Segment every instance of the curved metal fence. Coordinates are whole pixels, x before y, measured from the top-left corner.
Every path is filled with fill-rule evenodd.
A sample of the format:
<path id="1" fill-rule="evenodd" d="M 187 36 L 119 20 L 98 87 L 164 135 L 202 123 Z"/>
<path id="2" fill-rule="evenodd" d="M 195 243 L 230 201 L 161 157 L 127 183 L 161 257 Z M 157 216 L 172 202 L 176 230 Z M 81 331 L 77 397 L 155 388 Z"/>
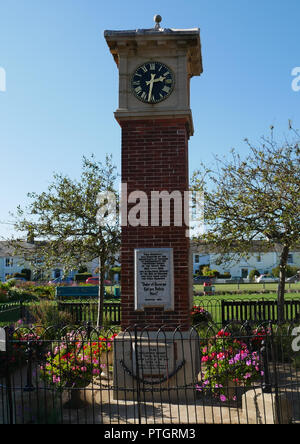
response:
<path id="1" fill-rule="evenodd" d="M 5 351 L 0 351 L 0 424 L 52 423 L 85 424 L 156 424 L 253 423 L 258 424 L 300 422 L 300 329 L 297 325 L 275 326 L 270 323 L 232 322 L 221 328 L 212 323 L 196 325 L 187 331 L 179 327 L 171 332 L 163 326 L 155 333 L 147 326 L 133 326 L 121 332 L 116 327 L 96 329 L 89 323 L 78 328 L 69 326 L 59 330 L 56 326 L 45 328 L 37 326 L 30 328 L 5 329 Z"/>

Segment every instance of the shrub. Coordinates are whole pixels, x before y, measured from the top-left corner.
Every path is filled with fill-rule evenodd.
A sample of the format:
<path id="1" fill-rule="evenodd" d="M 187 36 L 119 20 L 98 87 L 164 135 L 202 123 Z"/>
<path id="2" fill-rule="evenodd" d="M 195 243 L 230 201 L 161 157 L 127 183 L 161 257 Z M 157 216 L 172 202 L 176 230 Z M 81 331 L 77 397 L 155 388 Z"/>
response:
<path id="1" fill-rule="evenodd" d="M 6 288 L 0 287 L 0 301 L 1 303 L 9 301 L 8 300 L 8 290 Z"/>
<path id="2" fill-rule="evenodd" d="M 256 275 L 257 277 L 260 276 L 261 273 L 258 270 L 254 269 L 255 270 L 251 270 L 249 274 L 249 278 L 251 282 L 254 282 L 255 280 Z"/>
<path id="3" fill-rule="evenodd" d="M 202 362 L 201 383 L 196 386 L 196 390 L 201 392 L 209 390 L 223 402 L 230 398 L 236 400 L 236 395 L 230 395 L 229 388 L 232 384 L 239 385 L 246 387 L 251 386 L 252 382 L 260 380 L 263 373 L 260 368 L 260 359 L 259 355 L 256 351 L 250 352 L 246 344 L 231 335 L 231 333 L 221 330 L 202 350 Z"/>
<path id="4" fill-rule="evenodd" d="M 78 283 L 85 283 L 85 282 L 88 278 L 94 276 L 90 273 L 77 273 L 74 278 L 74 280 Z"/>
<path id="5" fill-rule="evenodd" d="M 220 272 L 217 270 L 216 269 L 212 270 L 208 267 L 210 266 L 205 266 L 202 270 L 202 272 L 203 276 L 214 277 L 218 277 L 220 276 Z"/>
<path id="6" fill-rule="evenodd" d="M 299 270 L 299 267 L 295 266 L 293 266 L 287 265 L 286 270 L 286 277 L 292 277 L 296 275 L 298 270 Z M 280 274 L 280 267 L 278 266 L 273 269 L 272 268 L 272 272 L 273 276 L 274 276 L 278 278 Z"/>
<path id="7" fill-rule="evenodd" d="M 72 325 L 74 323 L 74 319 L 72 318 L 71 314 L 64 311 L 59 311 L 56 305 L 49 301 L 42 301 L 38 303 L 40 304 L 33 305 L 29 308 L 30 313 L 33 318 L 35 323 L 44 327 L 50 327 L 54 326 L 60 329 L 68 325 Z"/>
<path id="8" fill-rule="evenodd" d="M 100 336 L 97 341 L 82 342 L 82 338 L 77 337 L 71 332 L 59 346 L 54 349 L 53 352 L 49 352 L 45 363 L 41 367 L 41 378 L 46 382 L 58 389 L 69 388 L 83 388 L 90 384 L 94 377 L 101 374 L 105 364 L 101 364 L 101 355 L 112 350 L 113 342 L 115 335 L 107 339 Z"/>
<path id="9" fill-rule="evenodd" d="M 11 340 L 11 347 L 8 354 L 4 353 L 0 353 L 0 375 L 4 375 L 6 371 L 11 372 L 18 369 L 23 366 L 26 362 L 27 356 L 26 351 L 28 346 L 27 344 L 30 340 L 31 346 L 31 351 L 32 353 L 31 358 L 34 359 L 41 356 L 43 349 L 43 345 L 40 340 L 40 336 L 28 330 L 29 329 L 18 328 L 16 329 L 13 325 L 9 329 L 8 333 Z"/>
<path id="10" fill-rule="evenodd" d="M 205 323 L 206 324 L 207 324 L 212 321 L 212 317 L 210 313 L 202 307 L 200 306 L 194 306 L 192 311 L 191 313 L 192 325 L 196 325 Z"/>
<path id="11" fill-rule="evenodd" d="M 31 277 L 32 273 L 30 269 L 22 269 L 21 272 L 23 276 L 24 274 L 25 279 L 28 281 L 32 280 L 31 279 Z"/>

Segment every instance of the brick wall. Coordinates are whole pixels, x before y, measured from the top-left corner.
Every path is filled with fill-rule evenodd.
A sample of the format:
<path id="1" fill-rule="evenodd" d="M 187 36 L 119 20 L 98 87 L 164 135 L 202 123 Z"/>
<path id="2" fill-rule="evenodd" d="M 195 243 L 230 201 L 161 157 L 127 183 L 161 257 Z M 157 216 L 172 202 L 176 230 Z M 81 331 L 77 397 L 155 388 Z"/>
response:
<path id="1" fill-rule="evenodd" d="M 122 244 L 121 253 L 122 275 L 121 279 L 122 291 L 122 325 L 123 329 L 136 324 L 149 324 L 154 329 L 166 324 L 171 329 L 181 324 L 185 328 L 189 327 L 190 300 L 189 295 L 189 239 L 186 235 L 187 226 L 174 226 L 173 207 L 171 203 L 171 226 L 160 226 L 151 227 L 150 191 L 166 191 L 170 193 L 176 189 L 184 195 L 184 191 L 188 191 L 188 132 L 185 119 L 165 119 L 163 120 L 146 120 L 121 122 L 122 130 L 122 184 L 126 183 L 128 196 L 132 191 L 144 191 L 148 197 L 149 227 L 142 226 L 134 227 L 128 225 L 122 227 Z M 146 308 L 144 312 L 135 312 L 134 307 L 134 248 L 161 248 L 173 248 L 174 262 L 174 276 L 175 308 L 174 312 L 165 312 L 159 308 Z M 133 205 L 128 204 L 128 213 Z"/>

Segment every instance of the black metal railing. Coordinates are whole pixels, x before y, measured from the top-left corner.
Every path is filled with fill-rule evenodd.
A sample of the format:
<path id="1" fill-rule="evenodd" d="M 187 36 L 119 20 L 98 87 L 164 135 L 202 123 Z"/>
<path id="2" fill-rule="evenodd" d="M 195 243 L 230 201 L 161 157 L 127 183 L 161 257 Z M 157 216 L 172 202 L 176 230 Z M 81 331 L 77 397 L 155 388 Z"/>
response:
<path id="1" fill-rule="evenodd" d="M 221 300 L 222 325 L 224 325 L 235 320 L 242 322 L 248 321 L 265 322 L 277 322 L 278 316 L 278 304 L 276 300 L 267 300 L 237 301 Z M 290 322 L 296 319 L 300 314 L 300 299 L 296 300 L 286 300 L 284 304 L 284 318 L 286 322 Z"/>
<path id="2" fill-rule="evenodd" d="M 81 302 L 58 302 L 57 306 L 59 310 L 64 311 L 70 314 L 75 324 L 79 325 L 86 322 L 90 322 L 95 325 L 97 321 L 98 309 L 98 302 Z M 117 303 L 103 303 L 103 317 L 106 324 L 113 325 L 120 325 L 121 321 L 121 305 Z"/>
<path id="3" fill-rule="evenodd" d="M 255 325 L 249 322 L 241 324 L 235 322 L 220 330 L 214 325 L 198 325 L 187 331 L 180 328 L 170 331 L 162 327 L 155 333 L 146 326 L 133 326 L 122 332 L 113 329 L 96 329 L 89 323 L 79 328 L 69 326 L 60 330 L 55 327 L 6 329 L 6 351 L 0 353 L 0 424 L 56 423 L 81 424 L 185 424 L 224 423 L 283 423 L 300 421 L 300 366 L 296 326 L 275 327 L 270 324 Z"/>
<path id="4" fill-rule="evenodd" d="M 221 326 L 225 326 L 232 321 L 244 322 L 248 321 L 259 322 L 277 322 L 277 301 L 273 298 L 249 299 L 226 298 L 222 299 L 210 297 L 211 298 L 199 298 L 195 305 L 206 310 L 207 314 L 207 320 Z M 96 325 L 98 309 L 98 304 L 97 300 L 89 300 L 84 299 L 75 301 L 54 301 L 52 305 L 60 310 L 68 312 L 72 317 L 74 324 L 80 325 L 88 321 Z M 0 305 L 0 323 L 5 324 L 13 323 L 21 319 L 26 324 L 32 323 L 32 317 L 30 310 L 32 304 L 38 305 L 38 302 L 29 302 L 25 303 L 20 301 Z M 104 302 L 104 320 L 106 325 L 120 325 L 121 321 L 121 313 L 122 311 L 120 302 L 110 303 Z M 284 306 L 284 316 L 286 322 L 300 321 L 300 299 L 292 299 L 286 298 Z"/>

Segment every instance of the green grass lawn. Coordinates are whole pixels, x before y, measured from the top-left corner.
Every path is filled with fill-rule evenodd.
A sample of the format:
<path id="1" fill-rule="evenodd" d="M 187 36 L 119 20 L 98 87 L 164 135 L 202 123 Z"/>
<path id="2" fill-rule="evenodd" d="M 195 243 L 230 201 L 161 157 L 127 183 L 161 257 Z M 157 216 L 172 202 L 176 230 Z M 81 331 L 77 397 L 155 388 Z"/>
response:
<path id="1" fill-rule="evenodd" d="M 216 292 L 228 292 L 228 294 L 217 294 L 210 296 L 194 296 L 194 305 L 201 305 L 211 313 L 215 322 L 220 322 L 220 314 L 221 300 L 225 299 L 242 301 L 243 300 L 276 300 L 277 296 L 276 292 L 277 288 L 277 284 L 270 283 L 272 284 L 240 284 L 239 286 L 236 284 L 216 284 L 215 287 Z M 2 326 L 17 322 L 20 318 L 20 312 L 17 308 L 1 312 L 1 306 L 5 305 L 4 303 L 0 303 L 0 326 Z M 104 302 L 107 303 L 119 303 L 120 299 L 108 297 L 114 295 L 114 290 L 115 286 L 107 286 L 106 289 L 107 297 Z M 286 300 L 293 299 L 300 299 L 300 294 L 291 292 L 286 294 Z M 295 284 L 287 284 L 287 290 L 300 290 L 300 283 Z M 194 285 L 194 291 L 199 293 L 203 291 L 203 285 Z M 264 289 L 273 292 L 266 294 L 260 294 Z M 229 294 L 238 290 L 245 293 L 239 294 Z M 257 294 L 247 293 L 247 289 L 250 292 L 257 291 Z M 68 302 L 78 302 L 78 298 L 77 300 L 68 300 Z M 88 302 L 97 302 L 97 299 L 86 301 Z"/>
<path id="2" fill-rule="evenodd" d="M 278 287 L 278 283 L 264 283 L 266 284 L 258 283 L 259 284 L 253 283 L 248 284 L 214 284 L 215 290 L 217 292 L 219 291 L 224 292 L 229 291 L 227 292 L 236 291 L 260 291 L 267 290 L 276 292 Z M 291 283 L 293 284 L 286 283 L 286 290 L 300 290 L 300 283 Z M 203 285 L 194 285 L 194 289 L 197 293 L 203 291 Z"/>

